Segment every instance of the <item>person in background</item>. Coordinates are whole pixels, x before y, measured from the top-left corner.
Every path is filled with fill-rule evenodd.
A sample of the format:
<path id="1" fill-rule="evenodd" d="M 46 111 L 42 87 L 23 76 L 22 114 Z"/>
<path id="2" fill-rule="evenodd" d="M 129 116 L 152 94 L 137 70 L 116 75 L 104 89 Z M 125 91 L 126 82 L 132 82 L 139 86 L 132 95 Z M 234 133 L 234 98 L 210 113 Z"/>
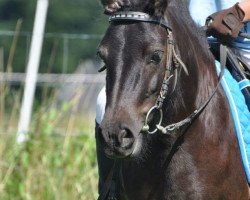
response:
<path id="1" fill-rule="evenodd" d="M 220 43 L 226 45 L 235 56 L 235 61 L 240 60 L 239 65 L 228 65 L 231 73 L 234 78 L 238 83 L 241 90 L 245 98 L 246 104 L 250 112 L 250 83 L 249 79 L 250 65 L 250 39 L 244 38 L 239 36 L 239 32 L 250 34 L 250 0 L 243 0 L 239 2 L 236 0 L 190 0 L 189 9 L 192 17 L 196 23 L 200 26 L 206 25 L 206 34 L 214 37 L 209 37 L 208 40 L 211 49 L 215 54 L 218 60 L 219 51 L 219 47 Z"/>
<path id="2" fill-rule="evenodd" d="M 208 28 L 207 34 L 215 37 L 213 38 L 209 38 L 209 42 L 213 42 L 216 37 L 219 41 L 232 47 L 234 51 L 244 62 L 250 66 L 250 40 L 242 37 L 238 37 L 239 31 L 250 34 L 250 23 L 248 22 L 250 19 L 250 0 L 244 0 L 239 2 L 238 0 L 190 0 L 189 9 L 192 17 L 198 26 L 203 26 L 206 24 Z"/>
<path id="3" fill-rule="evenodd" d="M 232 41 L 236 38 L 237 38 L 239 33 L 244 26 L 244 23 L 248 21 L 250 18 L 250 0 L 249 0 L 238 3 L 228 9 L 223 10 L 215 13 L 209 16 L 206 20 L 206 24 L 208 27 L 207 33 L 214 36 L 223 42 L 228 43 Z"/>

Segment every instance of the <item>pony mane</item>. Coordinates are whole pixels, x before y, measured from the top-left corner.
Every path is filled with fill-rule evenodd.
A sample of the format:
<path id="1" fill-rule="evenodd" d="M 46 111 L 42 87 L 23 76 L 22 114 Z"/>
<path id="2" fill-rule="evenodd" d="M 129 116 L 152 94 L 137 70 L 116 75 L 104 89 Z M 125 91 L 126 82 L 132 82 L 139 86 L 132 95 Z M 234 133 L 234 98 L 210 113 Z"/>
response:
<path id="1" fill-rule="evenodd" d="M 195 63 L 193 59 L 198 57 L 203 59 L 203 62 L 213 64 L 214 60 L 209 48 L 206 35 L 202 28 L 198 27 L 195 23 L 191 17 L 186 0 L 173 0 L 168 3 L 166 13 L 167 17 L 173 28 L 173 34 L 175 38 L 177 44 L 180 50 L 185 49 L 185 53 L 181 55 L 183 59 L 187 60 L 187 65 Z"/>

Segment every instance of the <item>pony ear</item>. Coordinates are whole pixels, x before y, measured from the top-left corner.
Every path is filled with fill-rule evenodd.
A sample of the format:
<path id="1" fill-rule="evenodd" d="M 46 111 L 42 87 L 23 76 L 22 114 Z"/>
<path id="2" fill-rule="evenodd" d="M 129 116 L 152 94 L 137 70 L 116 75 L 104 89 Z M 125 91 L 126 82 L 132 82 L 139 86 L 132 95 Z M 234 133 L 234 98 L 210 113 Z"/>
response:
<path id="1" fill-rule="evenodd" d="M 169 1 L 170 0 L 154 0 L 154 5 L 155 15 L 158 16 L 163 16 L 167 8 Z"/>
<path id="2" fill-rule="evenodd" d="M 100 0 L 102 5 L 104 6 L 113 4 L 115 1 L 116 0 Z"/>
<path id="3" fill-rule="evenodd" d="M 104 13 L 107 14 L 111 14 L 118 11 L 119 10 L 123 7 L 125 6 L 129 6 L 130 4 L 130 0 L 101 0 L 101 2 L 104 8 Z"/>

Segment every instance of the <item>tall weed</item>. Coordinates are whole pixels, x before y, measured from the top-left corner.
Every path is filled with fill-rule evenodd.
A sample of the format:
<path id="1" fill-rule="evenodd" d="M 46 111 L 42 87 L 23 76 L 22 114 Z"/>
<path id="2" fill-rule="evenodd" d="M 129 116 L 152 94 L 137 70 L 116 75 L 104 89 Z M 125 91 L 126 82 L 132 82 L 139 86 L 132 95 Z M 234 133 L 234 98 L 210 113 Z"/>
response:
<path id="1" fill-rule="evenodd" d="M 20 144 L 16 143 L 15 131 L 9 127 L 2 129 L 0 136 L 0 200 L 6 200 L 66 200 L 70 199 L 89 200 L 97 198 L 97 167 L 95 149 L 95 141 L 93 131 L 94 129 L 92 120 L 79 116 L 75 113 L 72 114 L 72 106 L 76 104 L 73 99 L 74 104 L 66 103 L 59 109 L 53 107 L 49 108 L 41 107 L 34 116 L 32 122 L 32 128 L 27 142 Z M 5 132 L 2 130 L 9 130 Z"/>

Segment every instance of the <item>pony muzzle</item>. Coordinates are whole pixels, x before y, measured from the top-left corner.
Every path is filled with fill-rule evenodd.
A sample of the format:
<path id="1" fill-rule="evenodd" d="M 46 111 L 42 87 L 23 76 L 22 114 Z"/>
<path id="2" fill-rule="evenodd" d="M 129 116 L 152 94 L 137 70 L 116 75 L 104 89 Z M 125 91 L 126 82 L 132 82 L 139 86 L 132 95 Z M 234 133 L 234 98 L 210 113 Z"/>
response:
<path id="1" fill-rule="evenodd" d="M 119 128 L 110 126 L 106 128 L 105 126 L 100 126 L 99 129 L 98 138 L 100 141 L 106 155 L 108 157 L 113 159 L 129 157 L 133 152 L 135 144 L 135 139 L 134 135 L 130 129 L 128 129 L 130 128 L 119 126 L 123 128 Z"/>

